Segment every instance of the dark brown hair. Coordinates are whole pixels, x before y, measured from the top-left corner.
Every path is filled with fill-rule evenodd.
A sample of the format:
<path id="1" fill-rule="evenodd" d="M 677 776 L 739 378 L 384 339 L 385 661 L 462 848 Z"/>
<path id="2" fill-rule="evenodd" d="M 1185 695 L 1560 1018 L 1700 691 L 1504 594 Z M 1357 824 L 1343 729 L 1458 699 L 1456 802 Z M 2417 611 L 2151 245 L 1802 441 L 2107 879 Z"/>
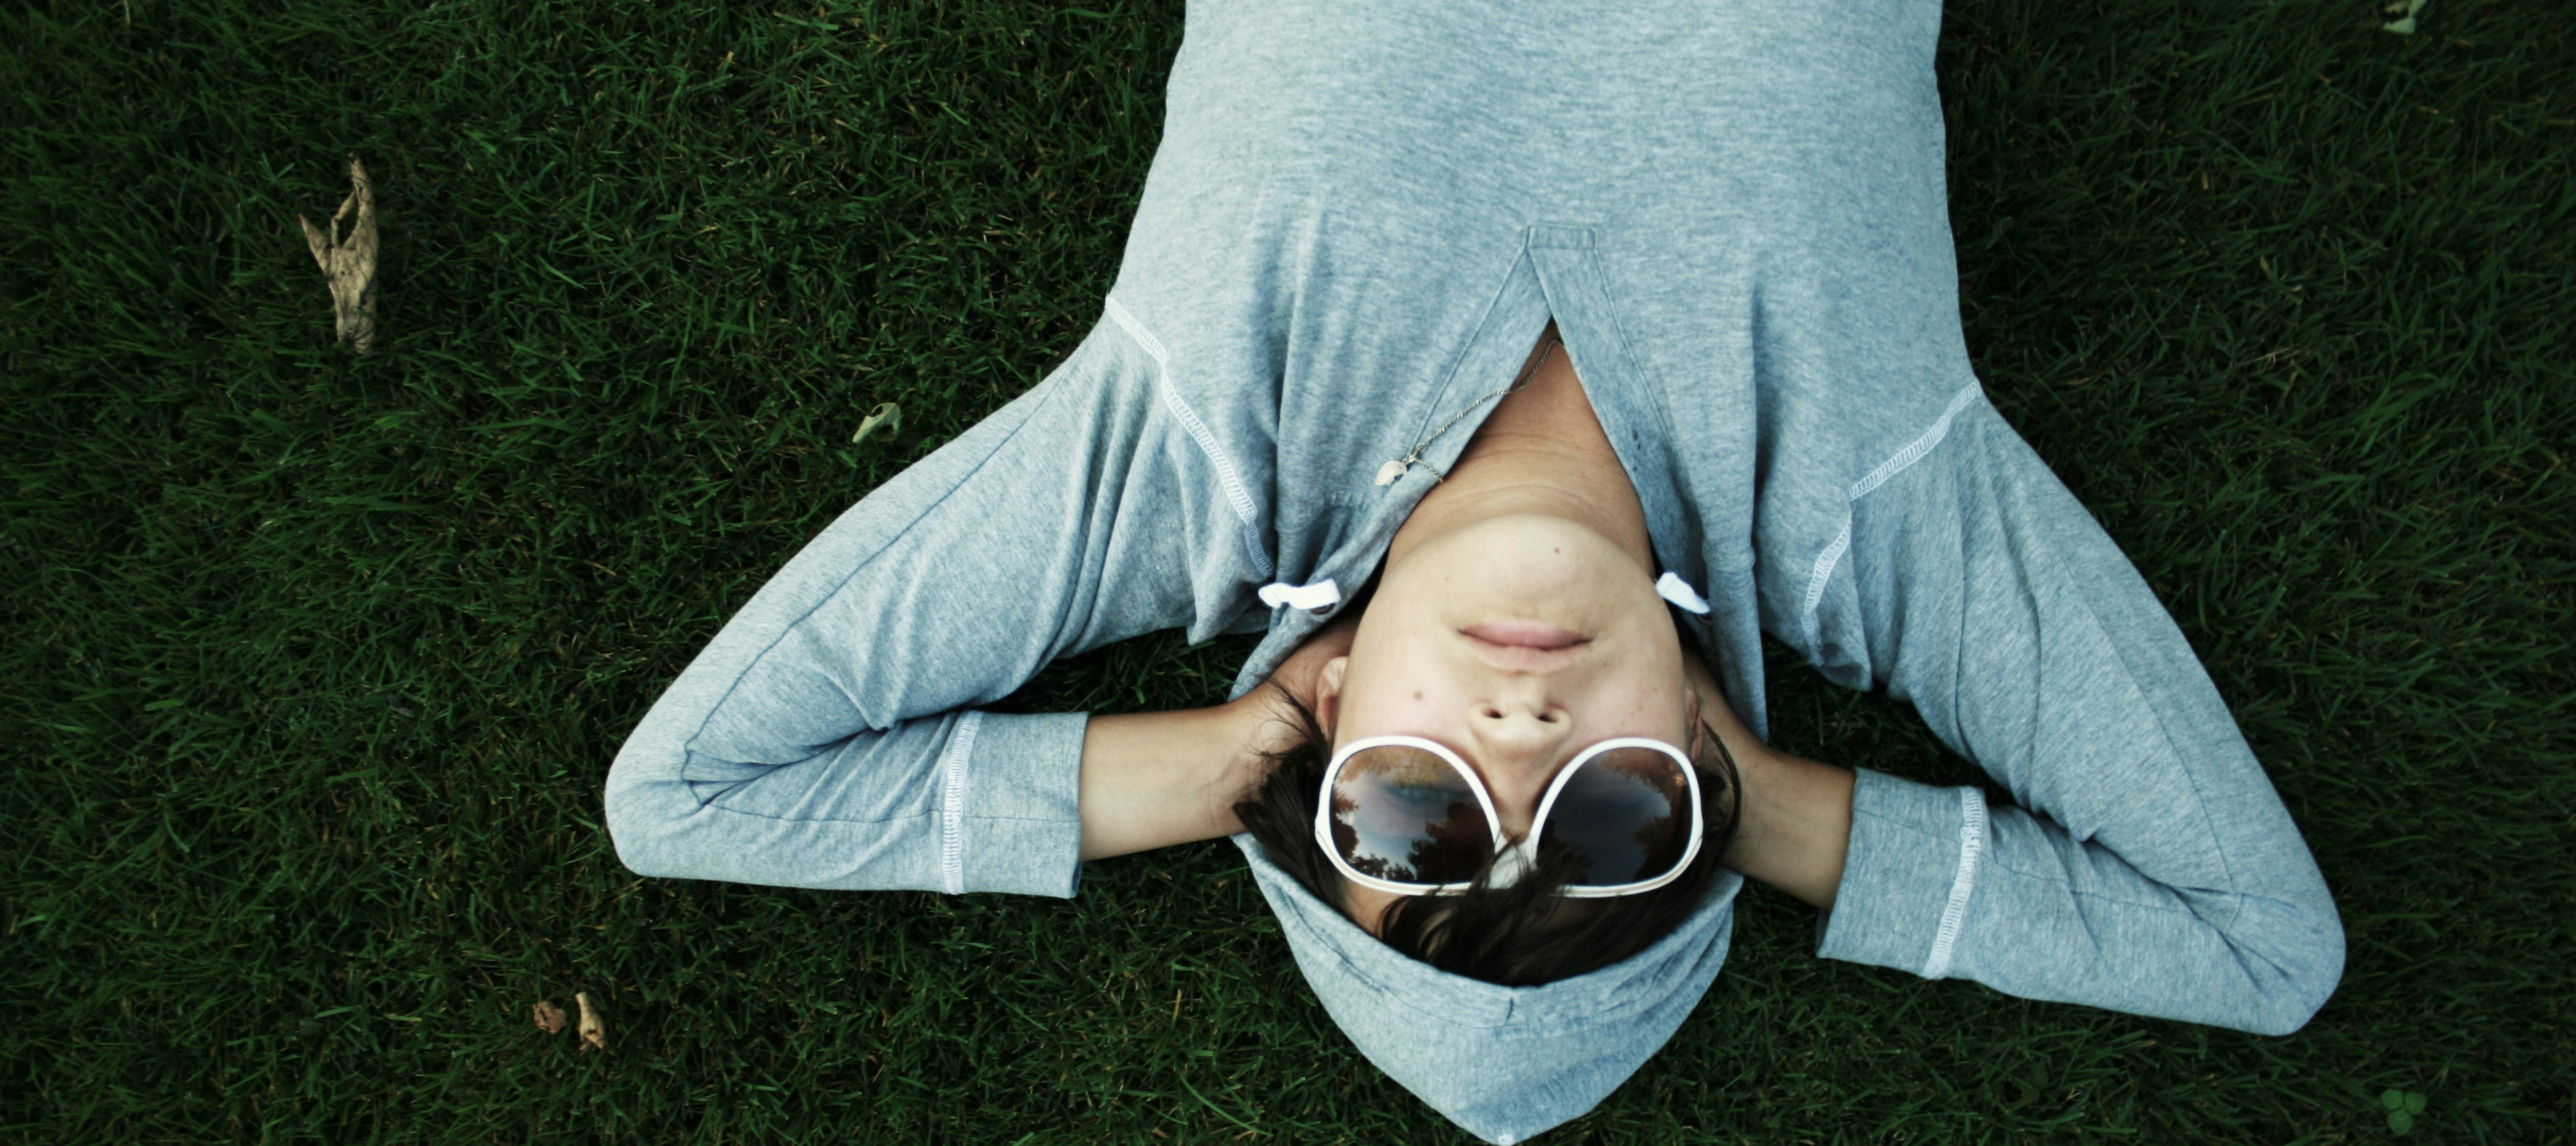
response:
<path id="1" fill-rule="evenodd" d="M 1738 774 L 1733 761 L 1713 731 L 1702 721 L 1694 750 L 1705 829 L 1699 854 L 1676 880 L 1652 891 L 1620 897 L 1574 898 L 1558 894 L 1574 874 L 1572 857 L 1561 849 L 1542 849 L 1535 868 L 1510 887 L 1493 887 L 1491 859 L 1464 892 L 1401 898 L 1387 908 L 1377 938 L 1403 954 L 1448 972 L 1506 986 L 1529 986 L 1578 976 L 1624 960 L 1667 936 L 1696 911 L 1737 828 Z M 1268 773 L 1233 810 L 1270 859 L 1320 900 L 1348 913 L 1342 876 L 1316 842 L 1312 830 L 1332 745 L 1309 709 L 1267 682 L 1279 702 L 1293 712 L 1294 741 L 1268 757 Z"/>

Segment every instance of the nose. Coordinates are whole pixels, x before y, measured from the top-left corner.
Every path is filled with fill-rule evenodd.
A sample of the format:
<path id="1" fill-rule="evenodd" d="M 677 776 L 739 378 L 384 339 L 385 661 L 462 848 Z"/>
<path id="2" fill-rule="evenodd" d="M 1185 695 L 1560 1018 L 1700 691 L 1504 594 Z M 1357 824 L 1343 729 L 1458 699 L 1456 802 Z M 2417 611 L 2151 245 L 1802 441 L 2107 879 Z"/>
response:
<path id="1" fill-rule="evenodd" d="M 1488 786 L 1508 829 L 1525 831 L 1536 810 L 1536 803 L 1551 776 L 1549 766 L 1559 757 L 1573 725 L 1569 713 L 1537 688 L 1502 689 L 1470 705 L 1467 724 Z"/>

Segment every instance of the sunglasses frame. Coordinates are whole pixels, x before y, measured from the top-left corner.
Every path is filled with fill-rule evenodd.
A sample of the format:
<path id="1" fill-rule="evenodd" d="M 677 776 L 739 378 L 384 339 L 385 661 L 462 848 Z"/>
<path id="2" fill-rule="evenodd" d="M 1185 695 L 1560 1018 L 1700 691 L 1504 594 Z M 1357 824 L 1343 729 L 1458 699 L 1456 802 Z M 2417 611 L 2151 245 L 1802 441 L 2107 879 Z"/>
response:
<path id="1" fill-rule="evenodd" d="M 1684 854 L 1671 870 L 1650 880 L 1618 885 L 1567 885 L 1562 894 L 1574 898 L 1602 898 L 1644 893 L 1671 883 L 1692 865 L 1701 849 L 1706 824 L 1697 769 L 1685 752 L 1664 741 L 1639 737 L 1612 738 L 1587 746 L 1558 771 L 1542 798 L 1529 831 L 1519 844 L 1507 847 L 1499 816 L 1485 785 L 1461 756 L 1436 741 L 1409 735 L 1384 735 L 1359 739 L 1337 751 L 1325 769 L 1314 826 L 1315 839 L 1335 868 L 1345 877 L 1372 890 L 1401 895 L 1440 894 L 1467 890 L 1473 882 L 1441 884 L 1405 883 L 1367 875 L 1354 869 L 1340 854 L 1331 834 L 1332 787 L 1345 763 L 1359 752 L 1376 747 L 1399 746 L 1427 750 L 1465 778 L 1492 832 L 1496 855 L 1493 887 L 1511 886 L 1535 865 L 1535 848 L 1558 796 L 1575 772 L 1603 752 L 1621 748 L 1648 748 L 1661 751 L 1679 764 L 1689 789 L 1691 833 Z"/>

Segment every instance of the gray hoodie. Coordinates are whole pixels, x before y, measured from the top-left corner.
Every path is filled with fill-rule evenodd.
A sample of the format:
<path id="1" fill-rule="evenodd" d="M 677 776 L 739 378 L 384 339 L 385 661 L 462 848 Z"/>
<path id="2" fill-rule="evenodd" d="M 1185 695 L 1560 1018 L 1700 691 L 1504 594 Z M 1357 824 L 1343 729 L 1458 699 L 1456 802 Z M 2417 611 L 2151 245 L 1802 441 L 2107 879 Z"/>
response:
<path id="1" fill-rule="evenodd" d="M 1932 61 L 1940 9 L 1928 0 L 1778 4 L 1192 3 L 1159 148 L 1103 320 L 1045 380 L 866 497 L 796 555 L 707 646 L 639 725 L 608 777 L 607 819 L 622 861 L 642 874 L 812 887 L 1075 894 L 1082 716 L 980 712 L 1055 659 L 1157 629 L 1266 633 L 1234 687 L 1253 688 L 1363 581 L 1551 319 L 1645 509 L 1657 560 L 1707 605 L 1678 615 L 1749 726 L 1764 733 L 1763 633 L 1847 688 L 1883 688 L 1992 779 L 1998 795 L 1860 772 L 1847 867 L 1817 953 L 2042 998 L 2279 1034 L 2300 1027 L 2335 987 L 2344 957 L 2339 919 L 2309 852 L 2181 633 L 2114 543 L 1985 400 L 1961 340 Z M 1477 983 L 1402 958 L 1320 903 L 1238 837 L 1306 979 L 1363 1054 L 1443 1114 L 1487 1141 L 1513 1143 L 1585 1112 L 1626 1078 L 1686 1017 L 1723 962 L 1738 878 L 1721 878 L 1697 916 L 1645 953 L 1594 974 L 1529 989 Z"/>

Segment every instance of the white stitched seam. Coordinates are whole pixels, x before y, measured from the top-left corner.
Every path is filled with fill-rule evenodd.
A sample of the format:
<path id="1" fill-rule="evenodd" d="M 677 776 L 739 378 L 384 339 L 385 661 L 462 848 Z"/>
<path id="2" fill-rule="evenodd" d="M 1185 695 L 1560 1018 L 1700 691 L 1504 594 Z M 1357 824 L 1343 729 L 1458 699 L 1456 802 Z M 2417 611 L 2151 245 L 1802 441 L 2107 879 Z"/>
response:
<path id="1" fill-rule="evenodd" d="M 1957 871 L 1922 974 L 1926 979 L 1942 979 L 1947 974 L 1975 885 L 1984 846 L 1987 823 L 1987 811 L 1982 792 L 1974 787 L 1963 787 L 1959 790 L 1961 807 L 1960 856 Z"/>
<path id="2" fill-rule="evenodd" d="M 1801 605 L 1801 621 L 1804 639 L 1811 654 L 1821 660 L 1820 624 L 1818 609 L 1833 569 L 1848 547 L 1851 537 L 1851 518 L 1846 514 L 1842 527 L 1835 538 L 1818 556 L 1811 570 L 1810 582 Z"/>
<path id="3" fill-rule="evenodd" d="M 1926 432 L 1851 487 L 1849 500 L 1856 501 L 1923 457 L 1941 442 L 1954 418 L 1978 392 L 1977 384 L 1972 383 L 1956 393 L 1936 422 Z"/>
<path id="4" fill-rule="evenodd" d="M 1930 428 L 1851 486 L 1846 501 L 1853 504 L 1922 458 L 1941 443 L 1956 415 L 1979 393 L 1979 384 L 1972 382 L 1957 392 Z M 1834 569 L 1849 547 L 1851 530 L 1850 513 L 1847 507 L 1842 527 L 1834 541 L 1819 554 L 1811 570 L 1809 585 L 1802 599 L 1800 626 L 1811 657 L 1822 660 L 1818 609 Z"/>
<path id="5" fill-rule="evenodd" d="M 943 776 L 941 814 L 943 890 L 950 894 L 962 894 L 966 891 L 963 867 L 963 817 L 969 762 L 983 713 L 969 710 L 957 723 L 939 765 Z"/>
<path id="6" fill-rule="evenodd" d="M 1222 450 L 1209 429 L 1170 383 L 1168 359 L 1158 339 L 1113 297 L 1105 300 L 1105 312 L 1124 329 L 1157 364 L 1156 385 L 1167 410 L 1184 427 L 1216 470 L 1223 491 L 1240 524 L 1243 543 L 1258 576 L 1266 579 L 1273 574 L 1273 564 L 1260 542 L 1254 504 L 1228 456 Z"/>

